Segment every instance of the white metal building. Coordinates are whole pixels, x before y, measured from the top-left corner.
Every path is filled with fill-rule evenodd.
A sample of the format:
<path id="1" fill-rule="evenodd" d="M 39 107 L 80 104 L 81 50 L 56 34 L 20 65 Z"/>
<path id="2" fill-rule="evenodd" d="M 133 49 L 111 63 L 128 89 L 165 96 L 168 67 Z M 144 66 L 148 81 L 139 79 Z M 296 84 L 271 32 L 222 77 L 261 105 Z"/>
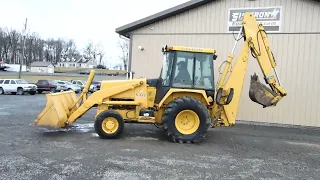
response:
<path id="1" fill-rule="evenodd" d="M 31 68 L 30 70 L 31 72 L 42 73 L 54 73 L 54 66 L 51 62 L 37 61 L 32 63 L 31 62 L 31 66 L 30 64 Z"/>
<path id="2" fill-rule="evenodd" d="M 232 49 L 237 31 L 235 25 L 239 20 L 239 12 L 248 11 L 257 14 L 258 21 L 263 22 L 270 41 L 272 50 L 278 65 L 277 70 L 282 84 L 288 94 L 277 106 L 264 109 L 249 100 L 248 93 L 250 76 L 256 71 L 263 82 L 261 71 L 255 59 L 250 55 L 248 68 L 237 119 L 253 121 L 299 125 L 314 126 L 320 127 L 320 96 L 318 92 L 320 88 L 320 73 L 318 69 L 320 61 L 317 57 L 318 48 L 320 44 L 320 2 L 312 0 L 201 0 L 193 0 L 115 29 L 117 33 L 130 39 L 130 57 L 128 69 L 135 72 L 135 77 L 142 77 L 153 78 L 159 76 L 162 60 L 161 48 L 165 45 L 175 45 L 212 48 L 217 50 L 218 59 L 215 63 L 215 80 L 219 79 L 218 67 L 225 60 Z M 240 41 L 235 54 L 238 55 L 243 41 Z"/>

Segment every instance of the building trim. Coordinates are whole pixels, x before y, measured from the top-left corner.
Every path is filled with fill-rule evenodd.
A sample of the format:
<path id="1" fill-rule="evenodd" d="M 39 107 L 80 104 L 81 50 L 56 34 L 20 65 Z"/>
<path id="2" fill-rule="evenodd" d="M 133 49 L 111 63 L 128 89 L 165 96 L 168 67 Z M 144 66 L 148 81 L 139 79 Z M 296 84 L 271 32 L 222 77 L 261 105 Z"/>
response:
<path id="1" fill-rule="evenodd" d="M 131 72 L 132 66 L 131 67 L 132 61 L 132 52 L 133 48 L 132 47 L 133 39 L 133 35 L 131 32 L 130 35 L 129 40 L 130 38 L 129 43 L 129 58 L 127 64 L 127 72 Z"/>
<path id="2" fill-rule="evenodd" d="M 132 33 L 132 35 L 230 35 L 230 34 L 232 35 L 233 33 Z M 268 35 L 283 34 L 320 34 L 320 32 L 285 32 L 273 33 L 269 33 L 267 32 Z M 236 36 L 237 34 L 235 31 L 234 35 Z"/>
<path id="3" fill-rule="evenodd" d="M 116 33 L 117 33 L 124 36 L 128 38 L 130 38 L 130 36 L 129 32 L 133 31 L 134 30 L 145 26 L 156 22 L 182 13 L 192 9 L 196 8 L 214 1 L 215 0 L 192 0 L 187 2 L 168 9 L 152 15 L 142 19 L 133 22 L 120 27 L 116 28 Z"/>

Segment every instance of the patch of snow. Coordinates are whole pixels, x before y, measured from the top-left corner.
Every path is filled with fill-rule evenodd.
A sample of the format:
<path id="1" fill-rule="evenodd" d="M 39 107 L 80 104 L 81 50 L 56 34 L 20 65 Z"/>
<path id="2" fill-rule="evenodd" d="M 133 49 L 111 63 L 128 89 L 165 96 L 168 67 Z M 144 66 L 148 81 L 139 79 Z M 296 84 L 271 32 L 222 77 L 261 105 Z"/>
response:
<path id="1" fill-rule="evenodd" d="M 133 140 L 160 140 L 158 138 L 146 137 L 137 136 L 135 137 L 129 137 L 126 139 Z"/>
<path id="2" fill-rule="evenodd" d="M 138 152 L 140 150 L 136 149 L 121 149 L 120 151 L 133 152 Z"/>
<path id="3" fill-rule="evenodd" d="M 92 136 L 97 137 L 98 137 L 100 136 L 96 133 L 92 133 Z"/>
<path id="4" fill-rule="evenodd" d="M 318 144 L 309 143 L 299 142 L 286 141 L 286 143 L 293 145 L 307 146 L 310 147 L 320 148 L 320 145 Z"/>
<path id="5" fill-rule="evenodd" d="M 93 129 L 94 125 L 93 123 L 89 123 L 85 124 L 76 124 L 71 128 L 77 131 L 84 132 L 88 132 Z"/>

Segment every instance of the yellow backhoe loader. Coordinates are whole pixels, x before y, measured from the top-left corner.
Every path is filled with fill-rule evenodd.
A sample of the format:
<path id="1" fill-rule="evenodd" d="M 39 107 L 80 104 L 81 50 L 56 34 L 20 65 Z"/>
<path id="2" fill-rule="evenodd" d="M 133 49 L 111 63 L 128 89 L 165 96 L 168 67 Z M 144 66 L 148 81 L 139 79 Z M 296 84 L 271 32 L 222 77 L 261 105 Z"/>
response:
<path id="1" fill-rule="evenodd" d="M 224 69 L 216 86 L 214 82 L 214 61 L 217 57 L 215 49 L 174 46 L 166 46 L 162 48 L 164 59 L 160 77 L 156 79 L 136 78 L 131 78 L 127 80 L 118 80 L 102 81 L 100 90 L 87 97 L 87 93 L 94 76 L 94 69 L 89 75 L 86 86 L 79 97 L 72 91 L 47 94 L 47 102 L 45 107 L 35 120 L 35 125 L 63 128 L 73 123 L 93 107 L 97 107 L 97 112 L 95 117 L 94 126 L 96 133 L 103 139 L 118 138 L 123 131 L 125 123 L 138 123 L 155 124 L 162 127 L 165 134 L 175 142 L 186 143 L 200 142 L 206 135 L 209 128 L 217 126 L 233 126 L 236 119 L 240 97 L 242 91 L 250 50 L 252 56 L 257 59 L 267 84 L 272 88 L 270 89 L 259 81 L 257 75 L 251 76 L 249 95 L 250 99 L 264 107 L 275 106 L 283 97 L 287 95 L 286 91 L 282 88 L 275 69 L 276 63 L 269 44 L 267 36 L 262 25 L 258 24 L 254 16 L 249 13 L 245 13 L 240 31 L 232 51 L 225 63 Z M 244 43 L 233 68 L 231 68 L 236 46 L 240 38 L 244 38 Z"/>

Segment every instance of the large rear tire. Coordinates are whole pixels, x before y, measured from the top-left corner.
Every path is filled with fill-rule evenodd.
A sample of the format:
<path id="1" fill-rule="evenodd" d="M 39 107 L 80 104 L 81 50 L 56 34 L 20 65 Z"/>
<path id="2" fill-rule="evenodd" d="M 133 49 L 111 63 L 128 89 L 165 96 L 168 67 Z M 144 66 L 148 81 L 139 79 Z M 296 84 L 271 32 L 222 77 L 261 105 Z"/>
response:
<path id="1" fill-rule="evenodd" d="M 209 128 L 210 128 L 211 120 L 209 111 L 204 104 L 200 101 L 196 99 L 189 97 L 181 97 L 174 100 L 169 104 L 165 110 L 163 115 L 162 120 L 164 127 L 165 134 L 174 142 L 185 143 L 196 143 L 200 142 L 205 139 Z"/>
<path id="2" fill-rule="evenodd" d="M 111 110 L 107 110 L 102 112 L 97 116 L 97 117 L 94 124 L 95 131 L 99 136 L 102 139 L 113 139 L 118 138 L 121 134 L 124 128 L 124 121 L 122 116 L 117 111 Z"/>

